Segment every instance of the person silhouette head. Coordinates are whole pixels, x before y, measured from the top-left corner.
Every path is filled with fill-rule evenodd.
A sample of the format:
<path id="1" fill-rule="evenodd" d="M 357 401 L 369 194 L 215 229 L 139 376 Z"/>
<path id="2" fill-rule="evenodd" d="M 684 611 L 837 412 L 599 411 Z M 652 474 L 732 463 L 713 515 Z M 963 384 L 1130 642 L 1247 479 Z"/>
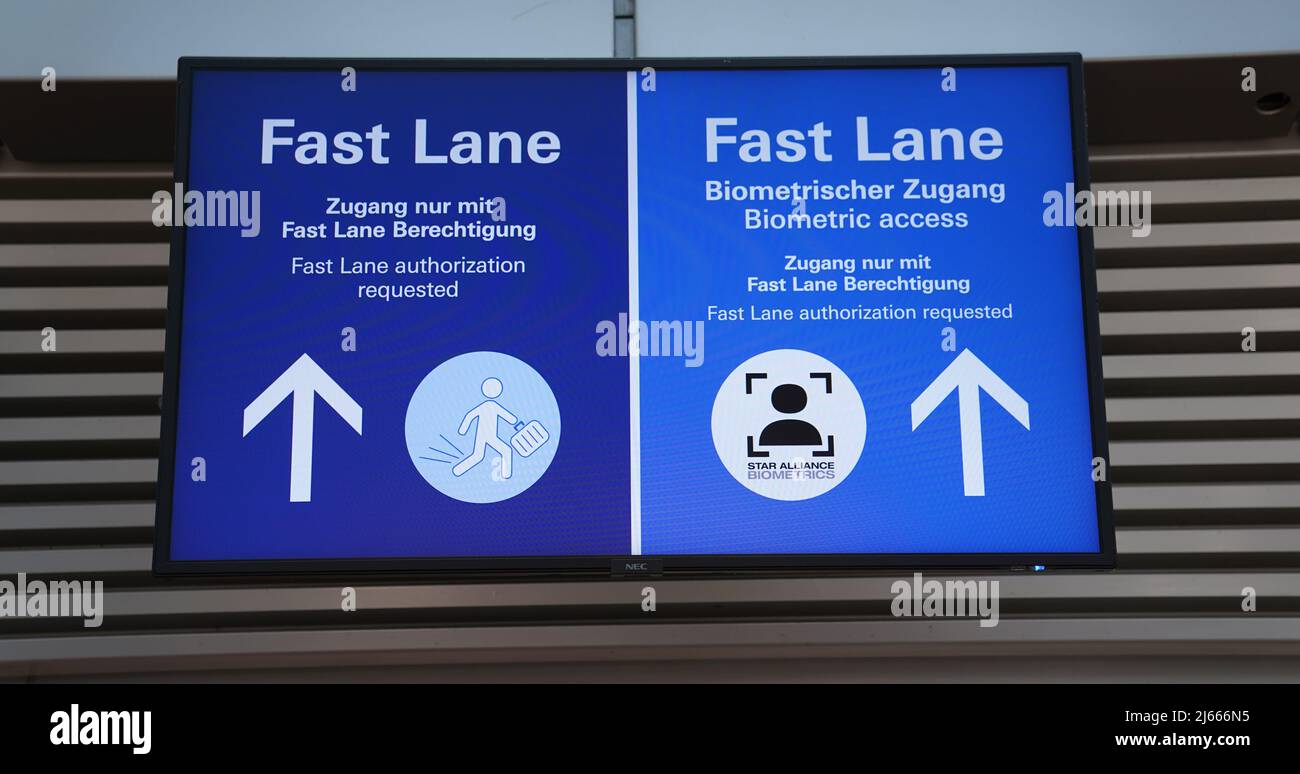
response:
<path id="1" fill-rule="evenodd" d="M 785 414 L 793 414 L 798 413 L 806 407 L 808 399 L 806 391 L 798 385 L 789 383 L 780 385 L 773 389 L 770 400 L 774 409 Z"/>
<path id="2" fill-rule="evenodd" d="M 500 396 L 503 390 L 503 386 L 501 381 L 494 377 L 489 377 L 483 381 L 481 388 L 482 394 L 489 399 L 494 399 Z"/>

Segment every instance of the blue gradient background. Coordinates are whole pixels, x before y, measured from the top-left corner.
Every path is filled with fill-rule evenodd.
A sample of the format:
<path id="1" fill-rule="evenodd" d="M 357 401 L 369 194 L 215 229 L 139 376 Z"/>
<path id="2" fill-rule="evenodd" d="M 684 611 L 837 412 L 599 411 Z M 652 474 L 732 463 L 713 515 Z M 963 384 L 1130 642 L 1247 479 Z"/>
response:
<path id="1" fill-rule="evenodd" d="M 678 359 L 641 359 L 643 551 L 648 554 L 836 553 L 1096 552 L 1098 541 L 1076 231 L 1042 226 L 1042 194 L 1073 180 L 1067 68 L 1051 67 L 959 68 L 957 92 L 943 93 L 938 69 L 659 72 L 657 90 L 638 97 L 641 319 L 703 320 L 708 306 L 839 306 L 1014 304 L 1014 321 L 955 321 L 958 349 L 969 348 L 1031 404 L 1029 432 L 986 395 L 981 397 L 986 497 L 963 496 L 957 398 L 954 393 L 913 433 L 909 405 L 956 355 L 940 350 L 941 321 L 768 323 L 707 322 L 704 365 L 686 369 Z M 725 472 L 714 449 L 709 419 L 716 391 L 731 370 L 755 353 L 789 347 L 819 353 L 845 370 L 863 396 L 867 419 L 866 445 L 855 470 L 834 490 L 808 501 L 780 503 L 751 492 Z M 917 177 L 934 182 L 1006 182 L 1005 203 L 889 201 L 890 211 L 968 211 L 971 225 L 963 229 L 887 230 L 877 227 L 886 202 L 808 202 L 808 213 L 852 208 L 874 214 L 870 230 L 762 232 L 743 229 L 743 203 L 705 202 L 704 180 L 728 178 L 734 183 L 839 182 L 854 177 L 867 184 Z M 745 276 L 785 277 L 781 255 L 832 257 L 933 256 L 935 269 L 922 276 L 972 278 L 971 293 L 745 293 Z M 968 135 L 983 125 L 1001 130 L 1005 151 L 996 161 L 857 162 L 855 116 L 869 115 L 873 151 L 888 150 L 897 127 L 957 127 Z M 736 135 L 748 128 L 806 130 L 820 120 L 831 130 L 829 162 L 799 162 L 743 163 L 732 146 L 722 146 L 718 163 L 705 163 L 705 117 L 739 117 Z M 856 277 L 893 277 L 897 272 L 857 272 Z M 790 212 L 787 203 L 765 203 L 773 212 Z"/>
<path id="2" fill-rule="evenodd" d="M 625 83 L 624 73 L 414 73 L 361 71 L 356 93 L 341 92 L 338 73 L 198 71 L 194 81 L 189 189 L 261 189 L 263 231 L 258 238 L 241 238 L 235 228 L 188 229 L 172 548 L 176 560 L 364 557 L 546 555 L 626 553 L 630 540 L 628 362 L 594 355 L 595 321 L 614 318 L 627 307 Z M 566 422 L 554 462 L 539 482 L 512 500 L 486 506 L 455 501 L 428 485 L 409 460 L 403 426 L 412 392 L 431 369 L 452 356 L 482 349 L 510 354 L 532 365 L 551 386 Z M 328 195 L 380 200 L 506 197 L 510 222 L 538 223 L 537 241 L 369 240 L 281 240 L 279 221 L 320 222 Z M 291 277 L 287 268 L 292 254 L 321 258 L 524 257 L 528 274 L 461 277 L 461 300 L 356 300 L 356 276 Z M 241 436 L 242 409 L 303 352 L 310 354 L 364 409 L 362 437 L 317 399 L 312 503 L 288 503 L 290 408 L 287 400 L 245 438 Z M 413 165 L 414 119 L 427 118 L 433 153 L 457 130 L 552 130 L 562 137 L 562 157 L 550 165 Z M 260 165 L 261 119 L 295 117 L 295 131 L 363 131 L 380 122 L 390 134 L 387 164 L 299 166 L 287 148 L 278 148 L 274 165 Z M 341 352 L 339 331 L 346 325 L 357 329 L 358 352 Z M 190 459 L 206 457 L 208 481 L 191 482 Z M 367 282 L 417 281 L 390 274 Z M 446 222 L 409 214 L 407 222 Z"/>

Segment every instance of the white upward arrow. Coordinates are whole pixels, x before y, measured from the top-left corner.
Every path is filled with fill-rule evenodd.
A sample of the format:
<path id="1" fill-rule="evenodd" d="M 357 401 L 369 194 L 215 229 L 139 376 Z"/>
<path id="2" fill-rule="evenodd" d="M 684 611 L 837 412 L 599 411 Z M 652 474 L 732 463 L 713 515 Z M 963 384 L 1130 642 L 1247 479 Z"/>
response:
<path id="1" fill-rule="evenodd" d="M 911 404 L 912 429 L 915 430 L 954 389 L 958 391 L 960 431 L 962 454 L 964 490 L 965 496 L 981 496 L 985 495 L 981 423 L 979 395 L 981 388 L 1028 430 L 1030 426 L 1028 403 L 967 348 L 961 352 L 943 371 Z"/>
<path id="2" fill-rule="evenodd" d="M 288 396 L 293 395 L 291 449 L 290 502 L 311 502 L 314 399 L 317 394 L 342 417 L 359 435 L 362 431 L 362 409 L 308 354 L 304 354 L 243 410 L 243 435 L 245 436 Z"/>

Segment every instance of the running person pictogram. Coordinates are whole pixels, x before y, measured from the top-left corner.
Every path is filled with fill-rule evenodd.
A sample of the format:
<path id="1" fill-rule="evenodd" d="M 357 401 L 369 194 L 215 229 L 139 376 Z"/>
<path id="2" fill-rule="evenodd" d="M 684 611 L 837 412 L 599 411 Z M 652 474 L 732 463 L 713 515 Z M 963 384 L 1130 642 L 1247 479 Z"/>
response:
<path id="1" fill-rule="evenodd" d="M 459 435 L 466 435 L 472 424 L 477 423 L 472 454 L 454 466 L 451 473 L 459 477 L 484 461 L 489 446 L 501 456 L 500 476 L 503 480 L 511 478 L 513 450 L 510 444 L 498 435 L 498 420 L 505 420 L 512 428 L 519 421 L 517 417 L 494 400 L 503 392 L 502 382 L 494 377 L 490 377 L 481 384 L 481 392 L 486 399 L 465 414 L 458 431 Z"/>

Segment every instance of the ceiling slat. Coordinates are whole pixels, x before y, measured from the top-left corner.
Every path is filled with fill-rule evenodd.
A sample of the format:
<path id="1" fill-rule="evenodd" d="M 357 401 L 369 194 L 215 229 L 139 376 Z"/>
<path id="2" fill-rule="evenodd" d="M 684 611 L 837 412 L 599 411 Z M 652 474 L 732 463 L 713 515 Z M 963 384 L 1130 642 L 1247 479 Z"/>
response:
<path id="1" fill-rule="evenodd" d="M 157 478 L 158 466 L 157 460 L 141 459 L 84 460 L 0 461 L 0 486 L 79 484 L 153 483 Z"/>
<path id="2" fill-rule="evenodd" d="M 1300 353 L 1288 352 L 1230 352 L 1189 355 L 1178 354 L 1162 355 L 1118 355 L 1103 357 L 1103 371 L 1106 379 L 1152 379 L 1190 377 L 1234 377 L 1268 375 L 1300 375 Z"/>
<path id="3" fill-rule="evenodd" d="M 1107 419 L 1110 423 L 1141 422 L 1178 422 L 1273 419 L 1300 419 L 1300 400 L 1294 396 L 1278 395 L 1257 396 L 1136 398 L 1113 398 L 1106 401 Z"/>
<path id="4" fill-rule="evenodd" d="M 1226 333 L 1240 336 L 1243 329 L 1249 327 L 1259 332 L 1300 331 L 1300 307 L 1296 308 L 1169 311 L 1106 312 L 1099 317 L 1102 336 L 1162 335 L 1208 333 Z"/>
<path id="5" fill-rule="evenodd" d="M 13 398 L 42 398 L 138 396 L 155 397 L 161 395 L 162 373 L 105 373 L 101 374 L 9 374 L 0 379 L 0 399 Z"/>
<path id="6" fill-rule="evenodd" d="M 156 205 L 147 199 L 35 199 L 31 200 L 9 199 L 0 199 L 0 224 L 11 223 L 34 224 L 63 223 L 142 223 L 152 225 L 152 215 Z"/>
<path id="7" fill-rule="evenodd" d="M 64 269 L 132 267 L 167 267 L 169 260 L 169 245 L 165 243 L 127 243 L 107 244 L 87 243 L 83 244 L 0 244 L 0 269 L 17 268 L 47 268 Z"/>
<path id="8" fill-rule="evenodd" d="M 63 441 L 104 441 L 151 440 L 159 438 L 160 418 L 156 416 L 89 416 L 85 417 L 20 417 L 0 418 L 0 444 Z"/>
<path id="9" fill-rule="evenodd" d="M 0 533 L 7 531 L 43 531 L 148 528 L 153 526 L 155 513 L 155 503 L 148 501 L 139 502 L 0 505 Z"/>
<path id="10" fill-rule="evenodd" d="M 907 620 L 736 622 L 724 627 L 708 622 L 629 626 L 625 624 L 539 624 L 493 627 L 478 626 L 341 628 L 183 633 L 108 633 L 91 637 L 16 637 L 6 641 L 3 654 L 8 661 L 62 665 L 63 670 L 108 672 L 318 665 L 377 665 L 485 662 L 513 663 L 598 660 L 616 653 L 619 658 L 652 660 L 819 657 L 1028 655 L 1152 656 L 1293 653 L 1298 625 L 1295 618 L 1221 614 L 1213 616 L 1161 617 L 1158 627 L 1143 618 L 1108 617 L 1007 619 L 995 628 L 980 628 L 968 620 Z"/>
<path id="11" fill-rule="evenodd" d="M 57 350 L 49 354 L 118 353 L 162 353 L 166 331 L 160 330 L 96 330 L 56 329 Z M 24 331 L 0 331 L 0 355 L 43 353 L 42 344 L 45 338 L 41 330 Z"/>
<path id="12" fill-rule="evenodd" d="M 1300 463 L 1300 439 L 1278 440 L 1176 441 L 1141 441 L 1115 442 L 1110 445 L 1111 464 L 1115 466 L 1135 466 L 1224 465 Z"/>
<path id="13" fill-rule="evenodd" d="M 167 289 L 163 287 L 72 287 L 68 288 L 0 288 L 0 312 L 11 311 L 24 311 L 47 312 L 66 310 L 118 310 L 161 309 L 165 306 Z"/>
<path id="14" fill-rule="evenodd" d="M 1097 272 L 1100 293 L 1122 292 L 1126 293 L 1189 290 L 1257 289 L 1262 288 L 1300 288 L 1300 263 L 1291 264 L 1115 269 L 1102 269 Z M 1300 289 L 1295 302 L 1300 307 Z"/>
<path id="15" fill-rule="evenodd" d="M 1221 509 L 1288 508 L 1300 511 L 1300 483 L 1236 484 L 1217 484 L 1142 485 L 1115 485 L 1112 490 L 1116 510 L 1183 509 Z"/>

